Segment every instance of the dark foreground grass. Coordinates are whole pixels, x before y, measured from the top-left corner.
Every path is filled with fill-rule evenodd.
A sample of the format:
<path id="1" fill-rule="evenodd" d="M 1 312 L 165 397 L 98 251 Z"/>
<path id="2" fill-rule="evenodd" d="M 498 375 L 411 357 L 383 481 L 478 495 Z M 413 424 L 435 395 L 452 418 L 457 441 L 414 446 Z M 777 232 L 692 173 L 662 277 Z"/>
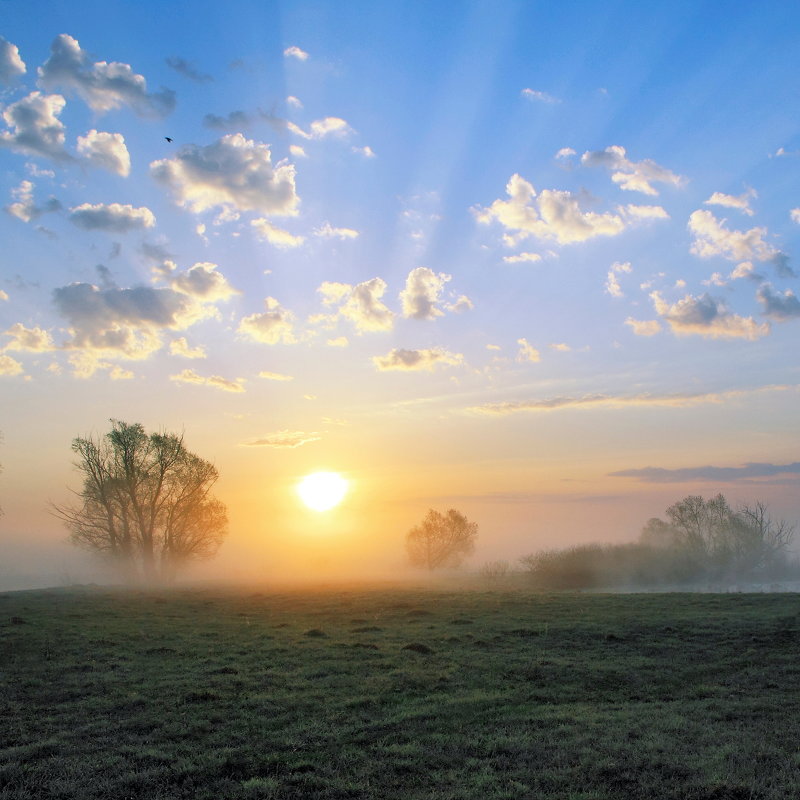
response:
<path id="1" fill-rule="evenodd" d="M 505 798 L 738 800 L 800 798 L 800 598 L 796 595 L 554 595 L 397 591 L 334 591 L 248 594 L 196 591 L 131 593 L 102 590 L 57 590 L 0 594 L 0 798 L 81 798 L 229 800 L 344 798 L 490 800 Z"/>

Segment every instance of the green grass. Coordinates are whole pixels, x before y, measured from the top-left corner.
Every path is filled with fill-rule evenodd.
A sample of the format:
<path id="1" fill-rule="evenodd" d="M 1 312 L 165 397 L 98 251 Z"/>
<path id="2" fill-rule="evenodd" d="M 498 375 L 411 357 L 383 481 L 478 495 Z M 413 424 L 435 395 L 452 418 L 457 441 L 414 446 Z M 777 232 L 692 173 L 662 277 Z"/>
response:
<path id="1" fill-rule="evenodd" d="M 78 798 L 232 800 L 343 798 L 490 800 L 534 798 L 577 800 L 687 799 L 700 800 L 800 797 L 800 600 L 797 595 L 542 595 L 510 592 L 334 591 L 241 594 L 194 590 L 153 593 L 85 589 L 0 594 L 0 798 Z"/>

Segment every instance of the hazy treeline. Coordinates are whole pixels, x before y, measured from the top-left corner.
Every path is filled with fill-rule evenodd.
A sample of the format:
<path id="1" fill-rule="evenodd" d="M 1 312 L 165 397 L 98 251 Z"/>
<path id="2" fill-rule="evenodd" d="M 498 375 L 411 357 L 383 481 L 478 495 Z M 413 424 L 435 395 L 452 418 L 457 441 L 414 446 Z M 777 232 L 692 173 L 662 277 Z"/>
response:
<path id="1" fill-rule="evenodd" d="M 689 496 L 666 509 L 667 519 L 651 518 L 643 528 L 638 542 L 627 544 L 586 544 L 559 550 L 547 550 L 521 557 L 520 562 L 539 588 L 577 589 L 597 587 L 690 584 L 725 584 L 747 582 L 771 582 L 800 578 L 800 562 L 792 558 L 788 550 L 795 528 L 782 520 L 772 520 L 764 503 L 759 502 L 733 510 L 722 494 L 707 500 L 699 496 Z"/>

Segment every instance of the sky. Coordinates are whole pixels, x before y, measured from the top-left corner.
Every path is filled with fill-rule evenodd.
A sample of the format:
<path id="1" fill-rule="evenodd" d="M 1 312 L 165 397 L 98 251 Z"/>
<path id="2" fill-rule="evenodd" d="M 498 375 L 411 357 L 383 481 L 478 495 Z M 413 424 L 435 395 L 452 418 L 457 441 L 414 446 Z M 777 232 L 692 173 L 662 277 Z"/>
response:
<path id="1" fill-rule="evenodd" d="M 84 2 L 0 1 L 0 351 L 3 574 L 84 576 L 92 560 L 71 548 L 47 504 L 66 502 L 81 483 L 69 449 L 73 437 L 103 434 L 113 418 L 184 434 L 187 447 L 218 466 L 217 496 L 228 505 L 231 533 L 204 575 L 250 577 L 402 570 L 405 532 L 431 509 L 458 508 L 480 526 L 472 564 L 591 541 L 633 542 L 646 521 L 686 495 L 723 493 L 734 503 L 764 500 L 778 518 L 800 519 L 798 300 L 800 237 L 800 8 L 796 3 L 472 2 Z M 294 490 L 299 478 L 320 469 L 339 472 L 350 481 L 345 502 L 324 514 L 302 507 Z"/>

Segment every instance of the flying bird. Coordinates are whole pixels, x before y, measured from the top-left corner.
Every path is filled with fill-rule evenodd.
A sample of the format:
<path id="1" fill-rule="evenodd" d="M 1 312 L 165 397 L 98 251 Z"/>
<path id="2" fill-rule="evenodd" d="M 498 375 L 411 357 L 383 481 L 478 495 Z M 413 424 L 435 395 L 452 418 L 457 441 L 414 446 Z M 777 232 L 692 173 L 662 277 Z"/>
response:
<path id="1" fill-rule="evenodd" d="M 168 143 L 172 143 L 173 141 L 173 139 L 169 137 L 164 137 L 165 139 Z"/>

